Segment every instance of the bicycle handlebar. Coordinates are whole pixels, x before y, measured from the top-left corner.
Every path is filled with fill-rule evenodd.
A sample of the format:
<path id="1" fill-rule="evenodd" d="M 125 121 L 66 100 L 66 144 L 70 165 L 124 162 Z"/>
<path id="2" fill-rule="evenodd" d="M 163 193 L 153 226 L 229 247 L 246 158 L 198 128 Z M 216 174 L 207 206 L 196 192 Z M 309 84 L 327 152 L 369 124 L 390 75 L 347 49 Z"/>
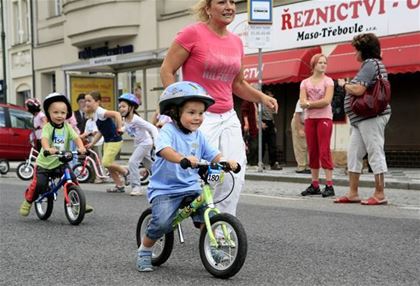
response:
<path id="1" fill-rule="evenodd" d="M 51 156 L 55 156 L 59 158 L 59 160 L 63 161 L 64 162 L 69 162 L 73 159 L 73 155 L 81 155 L 81 153 L 77 151 L 59 151 L 58 153 L 52 154 L 47 150 L 43 150 L 45 151 L 43 153 L 45 157 Z M 83 155 L 89 155 L 89 150 L 86 150 L 86 153 Z"/>
<path id="2" fill-rule="evenodd" d="M 222 170 L 227 172 L 231 171 L 235 173 L 239 173 L 241 169 L 241 167 L 239 163 L 237 163 L 237 168 L 234 170 L 231 169 L 229 163 L 227 162 L 220 162 L 216 163 L 206 162 L 198 162 L 196 167 L 192 167 L 191 161 L 186 158 L 183 158 L 180 162 L 180 166 L 184 169 L 191 168 L 210 167 L 210 168 L 215 169 L 221 168 Z"/>

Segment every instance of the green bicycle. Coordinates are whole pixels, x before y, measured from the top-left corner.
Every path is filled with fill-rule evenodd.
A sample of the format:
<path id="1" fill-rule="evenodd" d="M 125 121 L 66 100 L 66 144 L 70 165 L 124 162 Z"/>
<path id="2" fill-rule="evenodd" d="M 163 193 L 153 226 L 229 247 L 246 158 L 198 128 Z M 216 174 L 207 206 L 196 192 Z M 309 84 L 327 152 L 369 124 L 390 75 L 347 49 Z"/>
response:
<path id="1" fill-rule="evenodd" d="M 179 208 L 178 214 L 172 222 L 173 230 L 165 235 L 154 244 L 152 256 L 152 265 L 158 266 L 166 262 L 169 258 L 173 249 L 174 241 L 174 230 L 177 229 L 180 243 L 184 243 L 184 239 L 181 224 L 181 222 L 196 212 L 200 207 L 204 207 L 204 217 L 205 227 L 201 228 L 199 244 L 200 257 L 203 264 L 207 271 L 217 278 L 227 279 L 233 276 L 240 271 L 245 261 L 247 253 L 247 238 L 245 230 L 240 221 L 235 217 L 227 213 L 222 213 L 216 208 L 214 204 L 211 184 L 223 182 L 225 173 L 231 173 L 229 164 L 223 162 L 218 163 L 199 163 L 197 167 L 199 169 L 198 173 L 203 182 L 202 193 L 197 197 L 188 197 L 184 199 Z M 141 246 L 141 239 L 144 235 L 152 216 L 151 208 L 147 208 L 141 215 L 138 221 L 136 233 L 137 245 Z M 190 161 L 184 158 L 180 163 L 181 167 L 185 169 L 192 166 Z M 234 172 L 236 173 L 240 171 L 240 165 Z M 214 254 L 216 249 L 217 255 Z"/>

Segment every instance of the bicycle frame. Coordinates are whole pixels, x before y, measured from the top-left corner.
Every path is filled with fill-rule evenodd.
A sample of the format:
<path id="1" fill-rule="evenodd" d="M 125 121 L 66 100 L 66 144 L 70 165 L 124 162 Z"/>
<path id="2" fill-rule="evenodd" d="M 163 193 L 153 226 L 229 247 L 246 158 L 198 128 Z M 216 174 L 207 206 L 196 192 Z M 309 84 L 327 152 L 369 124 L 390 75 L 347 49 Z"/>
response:
<path id="1" fill-rule="evenodd" d="M 90 162 L 93 167 L 94 171 L 96 176 L 102 179 L 105 179 L 109 177 L 106 175 L 102 165 L 99 159 L 99 157 L 97 153 L 91 149 L 89 149 L 89 152 L 94 155 L 95 159 L 89 156 L 86 156 L 83 162 L 83 164 L 81 172 L 84 172 L 88 163 Z"/>
<path id="2" fill-rule="evenodd" d="M 53 194 L 54 196 L 54 200 L 56 199 L 58 191 L 60 190 L 60 188 L 64 186 L 64 195 L 66 203 L 66 204 L 70 204 L 70 200 L 68 196 L 68 186 L 74 185 L 78 185 L 77 183 L 73 182 L 72 178 L 70 174 L 70 169 L 67 163 L 65 169 L 65 170 L 58 183 L 56 183 L 54 178 L 50 178 L 50 181 L 49 185 L 51 189 L 49 192 L 41 194 L 39 197 L 35 202 L 40 203 L 44 198 L 48 197 Z"/>
<path id="3" fill-rule="evenodd" d="M 217 240 L 211 228 L 210 218 L 211 213 L 220 214 L 220 210 L 214 206 L 212 189 L 208 181 L 209 178 L 213 178 L 212 182 L 213 181 L 223 182 L 224 177 L 224 173 L 220 164 L 214 164 L 210 166 L 206 166 L 207 168 L 206 172 L 199 174 L 203 182 L 202 193 L 196 198 L 188 205 L 179 211 L 172 223 L 173 229 L 178 228 L 181 243 L 183 242 L 183 238 L 182 231 L 180 225 L 182 221 L 189 217 L 202 206 L 204 205 L 206 208 L 203 215 L 205 224 L 210 241 L 210 245 L 214 247 L 218 246 Z M 226 225 L 222 225 L 222 229 L 224 236 L 225 241 L 229 246 L 234 247 L 235 245 L 230 236 L 230 234 L 227 230 Z M 218 172 L 218 174 L 214 174 L 214 171 Z M 217 167 L 215 170 L 215 166 Z"/>
<path id="4" fill-rule="evenodd" d="M 32 162 L 36 161 L 37 157 L 39 153 L 34 147 L 31 147 L 31 149 L 28 159 L 26 160 L 26 164 L 28 165 Z"/>

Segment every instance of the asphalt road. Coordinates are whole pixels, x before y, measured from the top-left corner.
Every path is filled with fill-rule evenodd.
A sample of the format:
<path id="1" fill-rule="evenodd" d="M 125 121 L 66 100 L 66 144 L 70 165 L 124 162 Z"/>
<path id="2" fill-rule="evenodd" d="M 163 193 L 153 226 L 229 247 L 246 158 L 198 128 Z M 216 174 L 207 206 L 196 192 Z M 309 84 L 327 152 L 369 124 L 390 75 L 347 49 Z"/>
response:
<path id="1" fill-rule="evenodd" d="M 38 220 L 33 209 L 27 218 L 19 217 L 18 210 L 26 183 L 10 176 L 0 178 L 0 285 L 222 285 L 420 285 L 420 208 L 419 191 L 387 190 L 388 197 L 392 199 L 390 206 L 370 207 L 358 205 L 334 205 L 330 199 L 314 198 L 302 198 L 297 195 L 305 186 L 298 184 L 288 184 L 275 182 L 247 181 L 238 210 L 238 216 L 247 231 L 249 248 L 247 259 L 243 268 L 236 276 L 228 280 L 214 279 L 202 266 L 198 251 L 198 233 L 187 221 L 184 225 L 186 243 L 182 245 L 175 241 L 174 252 L 166 263 L 151 273 L 138 273 L 135 267 L 136 244 L 135 239 L 135 230 L 138 217 L 147 206 L 146 197 L 131 197 L 126 194 L 108 194 L 103 191 L 105 185 L 83 185 L 88 201 L 95 209 L 94 213 L 87 215 L 80 226 L 70 226 L 65 217 L 61 194 L 56 202 L 53 214 L 47 222 Z M 337 194 L 345 193 L 345 188 L 337 188 Z M 371 190 L 365 189 L 361 193 L 368 195 Z"/>

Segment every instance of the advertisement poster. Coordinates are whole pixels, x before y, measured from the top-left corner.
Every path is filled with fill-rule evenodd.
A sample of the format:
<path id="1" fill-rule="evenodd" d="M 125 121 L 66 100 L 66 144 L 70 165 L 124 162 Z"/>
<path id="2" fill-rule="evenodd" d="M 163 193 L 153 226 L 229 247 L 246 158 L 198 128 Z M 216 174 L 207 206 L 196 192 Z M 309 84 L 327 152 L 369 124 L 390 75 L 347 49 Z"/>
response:
<path id="1" fill-rule="evenodd" d="M 102 99 L 101 104 L 103 108 L 110 110 L 115 110 L 115 99 L 116 95 L 114 94 L 115 88 L 115 79 L 112 77 L 96 77 L 74 76 L 70 76 L 70 97 L 73 110 L 78 110 L 77 98 L 80 93 L 88 93 L 95 90 L 100 92 Z"/>

